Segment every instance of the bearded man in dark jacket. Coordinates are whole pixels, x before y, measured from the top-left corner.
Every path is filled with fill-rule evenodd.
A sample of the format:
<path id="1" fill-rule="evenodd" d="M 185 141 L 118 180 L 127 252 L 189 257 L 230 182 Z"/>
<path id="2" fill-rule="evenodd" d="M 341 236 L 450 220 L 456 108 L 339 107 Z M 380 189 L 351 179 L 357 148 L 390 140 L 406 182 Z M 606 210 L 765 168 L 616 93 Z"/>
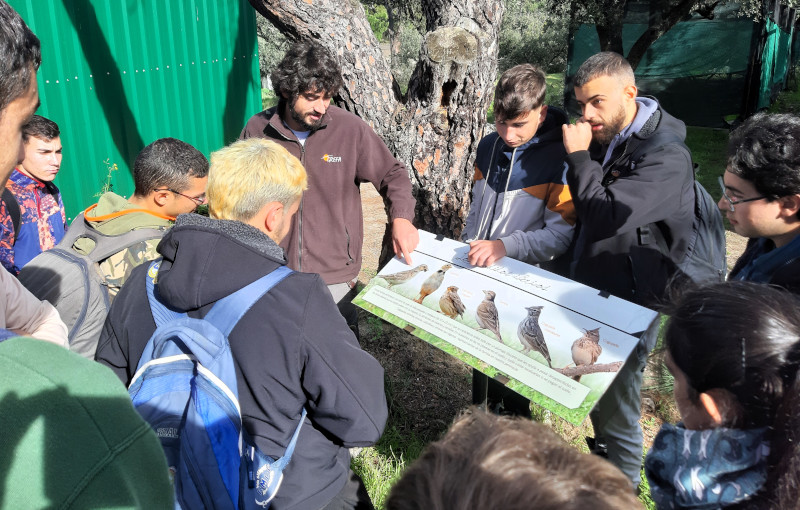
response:
<path id="1" fill-rule="evenodd" d="M 235 368 L 244 428 L 265 455 L 282 457 L 305 407 L 308 413 L 281 486 L 270 507 L 275 509 L 372 508 L 362 481 L 350 470 L 349 448 L 374 444 L 381 436 L 387 417 L 382 368 L 376 360 L 360 348 L 319 275 L 295 272 L 286 277 L 255 303 L 234 328 L 229 338 Z M 287 234 L 307 183 L 306 173 L 299 161 L 276 143 L 256 138 L 237 142 L 212 154 L 207 191 L 210 218 L 192 214 L 180 215 L 157 249 L 163 258 L 157 277 L 159 295 L 170 307 L 187 312 L 190 317 L 203 318 L 220 298 L 225 297 L 287 263 L 278 242 Z M 155 328 L 145 288 L 146 264 L 133 271 L 112 305 L 96 354 L 96 360 L 110 367 L 126 385 L 130 383 L 145 347 Z"/>
<path id="2" fill-rule="evenodd" d="M 568 168 L 567 179 L 579 221 L 570 273 L 573 279 L 600 290 L 646 306 L 652 306 L 662 298 L 668 283 L 677 270 L 676 262 L 684 258 L 692 231 L 695 197 L 691 156 L 684 142 L 686 132 L 684 123 L 668 114 L 654 98 L 638 97 L 633 71 L 625 59 L 614 52 L 602 52 L 591 57 L 581 65 L 574 78 L 575 93 L 582 115 L 576 124 L 563 126 Z M 648 352 L 655 344 L 658 321 L 654 321 L 591 415 L 598 444 L 607 443 L 607 457 L 638 485 L 640 479 L 642 437 L 639 425 L 642 374 Z M 667 249 L 662 251 L 656 243 L 653 228 L 665 239 Z"/>

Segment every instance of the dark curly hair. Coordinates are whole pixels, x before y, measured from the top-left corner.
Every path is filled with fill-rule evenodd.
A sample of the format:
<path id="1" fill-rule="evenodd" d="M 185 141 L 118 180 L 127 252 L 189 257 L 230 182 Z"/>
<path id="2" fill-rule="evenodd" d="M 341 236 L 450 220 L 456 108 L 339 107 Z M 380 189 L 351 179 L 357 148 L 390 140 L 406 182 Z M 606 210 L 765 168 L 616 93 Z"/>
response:
<path id="1" fill-rule="evenodd" d="M 275 94 L 279 99 L 287 101 L 291 104 L 301 93 L 308 91 L 323 91 L 335 96 L 343 84 L 340 66 L 334 55 L 324 47 L 316 43 L 306 41 L 297 43 L 290 48 L 284 57 L 271 73 L 270 77 Z"/>
<path id="2" fill-rule="evenodd" d="M 727 171 L 747 181 L 752 182 L 757 191 L 771 201 L 789 195 L 800 194 L 800 117 L 792 114 L 762 114 L 752 116 L 731 134 L 728 146 Z"/>

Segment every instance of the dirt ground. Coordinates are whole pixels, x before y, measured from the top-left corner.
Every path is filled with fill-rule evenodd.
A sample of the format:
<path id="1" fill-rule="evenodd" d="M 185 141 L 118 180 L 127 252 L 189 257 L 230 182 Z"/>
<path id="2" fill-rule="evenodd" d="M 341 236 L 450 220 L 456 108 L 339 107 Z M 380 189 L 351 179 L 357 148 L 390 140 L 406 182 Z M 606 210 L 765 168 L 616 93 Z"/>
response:
<path id="1" fill-rule="evenodd" d="M 433 440 L 440 436 L 460 410 L 471 404 L 471 369 L 467 365 L 412 335 L 361 310 L 360 325 L 362 347 L 378 359 L 384 367 L 391 395 L 390 412 L 398 432 L 412 431 L 425 440 Z M 381 243 L 387 219 L 381 197 L 371 185 L 366 184 L 361 187 L 365 230 L 362 269 L 358 279 L 364 286 L 377 272 Z M 664 418 L 674 420 L 678 418 L 670 396 L 652 390 L 643 392 L 643 413 L 641 422 L 645 438 L 645 445 L 649 447 Z M 559 419 L 554 428 L 574 444 L 582 444 L 581 435 L 591 434 L 590 425 L 578 429 Z M 745 248 L 746 239 L 731 232 L 727 232 L 729 269 Z M 648 372 L 651 382 L 654 376 Z"/>

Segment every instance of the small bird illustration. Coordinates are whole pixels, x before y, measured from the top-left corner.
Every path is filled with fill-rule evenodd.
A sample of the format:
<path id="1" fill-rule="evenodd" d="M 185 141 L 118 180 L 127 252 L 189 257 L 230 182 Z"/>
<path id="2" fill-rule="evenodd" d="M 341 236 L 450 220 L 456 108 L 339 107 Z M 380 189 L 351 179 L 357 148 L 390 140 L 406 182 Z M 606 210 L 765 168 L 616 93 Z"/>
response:
<path id="1" fill-rule="evenodd" d="M 410 280 L 419 273 L 428 271 L 428 267 L 426 264 L 422 264 L 412 269 L 403 271 L 401 271 L 396 273 L 384 275 L 378 275 L 378 277 L 384 279 L 388 284 L 389 288 L 406 282 Z"/>
<path id="2" fill-rule="evenodd" d="M 449 286 L 439 300 L 439 305 L 442 312 L 449 317 L 454 319 L 458 316 L 463 316 L 465 309 L 465 307 L 461 299 L 458 294 L 458 287 L 454 286 Z"/>
<path id="3" fill-rule="evenodd" d="M 498 340 L 503 343 L 502 337 L 500 333 L 500 329 L 498 311 L 494 301 L 496 293 L 490 290 L 483 290 L 485 297 L 483 301 L 479 305 L 476 312 L 476 321 L 481 329 L 487 329 L 495 334 Z"/>
<path id="4" fill-rule="evenodd" d="M 523 353 L 528 354 L 532 349 L 543 355 L 550 368 L 552 368 L 552 363 L 547 345 L 545 341 L 543 333 L 538 323 L 538 319 L 541 313 L 543 306 L 531 306 L 526 308 L 528 315 L 519 325 L 517 331 L 519 339 L 523 346 Z"/>
<path id="5" fill-rule="evenodd" d="M 419 295 L 415 301 L 421 304 L 426 297 L 436 291 L 441 285 L 444 279 L 445 272 L 451 268 L 452 264 L 445 264 L 438 270 L 424 281 L 421 287 Z"/>
<path id="6" fill-rule="evenodd" d="M 584 335 L 577 339 L 573 344 L 571 348 L 572 359 L 576 366 L 587 366 L 595 364 L 603 349 L 599 343 L 600 339 L 599 333 L 600 327 L 592 330 L 584 330 Z M 579 382 L 582 376 L 578 375 L 573 377 L 574 380 Z"/>

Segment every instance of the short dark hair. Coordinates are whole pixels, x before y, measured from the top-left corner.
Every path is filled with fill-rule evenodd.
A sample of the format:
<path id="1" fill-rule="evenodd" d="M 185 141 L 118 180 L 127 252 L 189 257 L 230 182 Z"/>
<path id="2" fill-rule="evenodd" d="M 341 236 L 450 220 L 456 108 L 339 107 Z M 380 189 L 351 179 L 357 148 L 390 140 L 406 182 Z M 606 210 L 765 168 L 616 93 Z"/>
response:
<path id="1" fill-rule="evenodd" d="M 0 0 L 0 116 L 5 108 L 24 93 L 28 88 L 34 72 L 39 68 L 41 61 L 41 53 L 39 40 L 28 27 L 16 11 L 7 4 L 4 0 Z"/>
<path id="2" fill-rule="evenodd" d="M 794 508 L 800 495 L 800 418 L 800 299 L 783 289 L 754 282 L 737 281 L 711 284 L 698 288 L 687 289 L 663 312 L 669 316 L 664 337 L 665 345 L 674 363 L 686 376 L 689 399 L 697 403 L 700 394 L 713 389 L 724 389 L 734 396 L 741 407 L 741 413 L 723 417 L 723 426 L 741 429 L 769 427 L 770 452 L 766 486 L 754 496 L 748 508 Z"/>
<path id="3" fill-rule="evenodd" d="M 34 115 L 22 128 L 22 136 L 23 142 L 27 143 L 30 137 L 38 138 L 49 142 L 50 141 L 60 136 L 60 129 L 56 123 L 40 115 Z"/>
<path id="4" fill-rule="evenodd" d="M 578 452 L 546 426 L 526 419 L 501 417 L 473 408 L 457 420 L 443 439 L 429 445 L 392 488 L 386 503 L 387 510 L 416 510 L 519 509 L 566 510 L 591 508 L 597 510 L 641 507 L 632 489 L 630 481 L 620 470 L 602 458 Z"/>
<path id="5" fill-rule="evenodd" d="M 784 196 L 800 194 L 800 117 L 792 114 L 769 114 L 759 113 L 748 119 L 731 134 L 728 146 L 727 171 L 753 184 L 757 191 L 771 201 Z"/>
<path id="6" fill-rule="evenodd" d="M 539 107 L 543 104 L 546 91 L 546 78 L 544 72 L 530 64 L 520 64 L 509 69 L 502 74 L 495 88 L 494 103 L 494 109 L 495 119 L 510 120 Z"/>
<path id="7" fill-rule="evenodd" d="M 573 78 L 573 85 L 580 88 L 590 81 L 602 76 L 608 76 L 630 81 L 635 84 L 635 76 L 632 68 L 627 60 L 621 55 L 614 52 L 607 51 L 598 53 L 590 57 L 585 61 L 581 65 Z"/>
<path id="8" fill-rule="evenodd" d="M 274 91 L 279 100 L 284 98 L 284 93 L 291 104 L 301 93 L 308 91 L 323 91 L 335 96 L 343 84 L 340 65 L 333 54 L 320 44 L 313 42 L 305 41 L 296 43 L 287 52 L 284 57 L 271 73 L 270 77 Z"/>
<path id="9" fill-rule="evenodd" d="M 134 164 L 134 170 L 135 196 L 145 196 L 158 188 L 166 188 L 179 192 L 189 188 L 189 177 L 201 178 L 207 176 L 209 166 L 207 158 L 194 147 L 180 140 L 173 138 L 161 138 L 148 145 L 138 154 Z"/>

